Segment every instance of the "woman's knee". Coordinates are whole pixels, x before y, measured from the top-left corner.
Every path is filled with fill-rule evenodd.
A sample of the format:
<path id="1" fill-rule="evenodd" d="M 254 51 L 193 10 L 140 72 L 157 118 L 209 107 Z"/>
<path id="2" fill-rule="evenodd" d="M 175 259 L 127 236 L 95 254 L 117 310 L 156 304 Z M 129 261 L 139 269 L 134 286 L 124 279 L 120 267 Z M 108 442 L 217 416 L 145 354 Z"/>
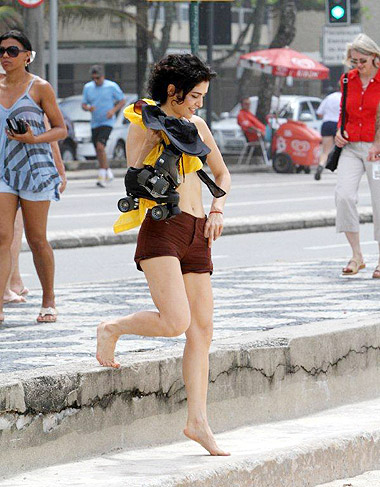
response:
<path id="1" fill-rule="evenodd" d="M 0 248 L 2 251 L 6 251 L 10 250 L 12 244 L 13 238 L 13 233 L 11 232 L 0 232 Z"/>
<path id="2" fill-rule="evenodd" d="M 186 332 L 190 325 L 191 320 L 190 313 L 185 312 L 183 313 L 172 313 L 166 316 L 161 315 L 161 318 L 164 319 L 167 332 L 167 336 L 172 337 L 176 337 Z"/>
<path id="3" fill-rule="evenodd" d="M 39 237 L 32 236 L 28 236 L 27 239 L 28 244 L 30 248 L 33 253 L 37 252 L 38 253 L 48 250 L 51 250 L 51 247 L 46 237 L 37 236 Z"/>
<path id="4" fill-rule="evenodd" d="M 194 341 L 195 345 L 203 344 L 208 346 L 211 344 L 213 336 L 213 323 L 212 318 L 208 320 L 202 321 L 193 320 L 187 334 L 187 340 Z"/>
<path id="5" fill-rule="evenodd" d="M 344 207 L 351 207 L 356 205 L 356 196 L 346 191 L 337 189 L 335 192 L 335 198 L 336 206 L 339 207 L 339 206 Z"/>

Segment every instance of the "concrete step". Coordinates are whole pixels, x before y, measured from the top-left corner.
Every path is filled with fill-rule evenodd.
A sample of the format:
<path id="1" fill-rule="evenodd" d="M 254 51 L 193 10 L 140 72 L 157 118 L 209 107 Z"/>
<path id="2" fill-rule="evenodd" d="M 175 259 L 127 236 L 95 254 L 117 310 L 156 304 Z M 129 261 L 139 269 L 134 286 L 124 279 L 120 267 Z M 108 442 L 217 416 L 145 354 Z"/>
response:
<path id="1" fill-rule="evenodd" d="M 217 435 L 217 440 L 222 447 L 233 454 L 229 457 L 210 457 L 195 443 L 188 441 L 157 447 L 115 452 L 92 459 L 35 470 L 0 482 L 0 487 L 41 487 L 48 486 L 67 487 L 71 486 L 92 487 L 207 487 L 312 487 L 337 478 L 351 477 L 380 467 L 380 399 L 345 406 L 296 419 L 244 427 Z"/>
<path id="2" fill-rule="evenodd" d="M 347 479 L 342 479 L 331 482 L 316 487 L 380 487 L 380 470 L 375 471 L 370 471 L 356 477 Z"/>
<path id="3" fill-rule="evenodd" d="M 95 367 L 93 363 L 75 362 L 55 367 L 16 372 L 0 376 L 0 476 L 9 477 L 35 469 L 101 455 L 117 448 L 132 450 L 181 440 L 183 426 L 186 420 L 186 397 L 182 377 L 182 345 L 171 348 L 132 353 L 123 358 L 121 369 L 117 370 Z M 348 403 L 373 399 L 380 396 L 379 368 L 380 364 L 380 325 L 375 315 L 364 319 L 331 320 L 258 333 L 254 332 L 222 338 L 213 343 L 210 355 L 210 379 L 208 412 L 214 432 L 221 432 L 250 425 L 291 419 Z M 228 449 L 236 450 L 234 442 Z"/>

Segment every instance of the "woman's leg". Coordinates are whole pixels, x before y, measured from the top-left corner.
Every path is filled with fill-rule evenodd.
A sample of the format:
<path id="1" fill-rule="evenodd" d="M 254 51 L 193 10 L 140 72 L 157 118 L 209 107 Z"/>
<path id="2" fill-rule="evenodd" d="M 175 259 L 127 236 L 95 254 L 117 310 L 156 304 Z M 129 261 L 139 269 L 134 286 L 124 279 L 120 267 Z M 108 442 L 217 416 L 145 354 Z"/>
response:
<path id="1" fill-rule="evenodd" d="M 27 301 L 22 294 L 27 294 L 28 290 L 25 290 L 19 269 L 19 255 L 21 246 L 23 231 L 23 224 L 21 210 L 20 208 L 16 214 L 14 225 L 14 234 L 11 249 L 12 264 L 11 271 L 4 293 L 4 302 L 21 303 Z"/>
<path id="2" fill-rule="evenodd" d="M 327 159 L 328 155 L 332 148 L 334 143 L 334 138 L 331 136 L 323 136 L 322 139 L 322 151 L 320 156 L 319 165 L 323 167 L 324 169 Z"/>
<path id="3" fill-rule="evenodd" d="M 187 424 L 184 433 L 187 437 L 200 443 L 212 455 L 230 455 L 218 447 L 208 423 L 207 414 L 207 396 L 209 376 L 209 352 L 213 331 L 213 301 L 210 273 L 189 273 L 183 275 L 191 314 L 191 322 L 186 334 L 187 338 L 183 358 L 183 375 L 187 392 L 188 414 Z"/>
<path id="4" fill-rule="evenodd" d="M 337 183 L 335 191 L 335 200 L 337 209 L 336 226 L 337 232 L 344 232 L 352 250 L 352 255 L 351 262 L 343 269 L 343 273 L 352 273 L 363 260 L 360 244 L 359 233 L 359 215 L 357 210 L 358 190 L 361 178 L 364 172 L 364 165 L 361 159 L 361 154 L 356 144 L 351 143 L 343 149 L 339 160 L 337 176 Z"/>
<path id="5" fill-rule="evenodd" d="M 41 284 L 43 296 L 42 297 L 42 307 L 47 308 L 55 308 L 54 281 L 54 256 L 53 251 L 47 239 L 46 233 L 47 227 L 47 218 L 50 205 L 50 201 L 32 201 L 21 199 L 21 204 L 24 221 L 25 231 L 25 235 L 33 255 L 33 260 Z M 42 321 L 53 322 L 57 319 L 55 315 L 45 315 Z"/>
<path id="6" fill-rule="evenodd" d="M 3 298 L 7 283 L 11 270 L 12 259 L 11 256 L 11 248 L 14 232 L 14 222 L 18 204 L 18 196 L 10 193 L 0 193 L 0 321 L 4 321 L 3 306 Z"/>
<path id="7" fill-rule="evenodd" d="M 12 291 L 19 295 L 25 295 L 29 292 L 25 287 L 20 273 L 19 266 L 19 256 L 21 248 L 23 231 L 23 226 L 22 213 L 20 208 L 16 214 L 14 234 L 14 239 L 12 244 L 12 248 L 13 270 L 11 274 L 10 281 L 10 287 Z"/>
<path id="8" fill-rule="evenodd" d="M 100 324 L 97 331 L 97 359 L 101 365 L 116 368 L 120 366 L 114 359 L 114 352 L 117 340 L 122 334 L 128 334 L 146 336 L 155 336 L 172 337 L 180 335 L 186 331 L 190 323 L 190 310 L 183 277 L 178 259 L 171 256 L 162 256 L 141 261 L 140 264 L 147 279 L 153 301 L 159 311 L 142 311 L 117 319 L 107 321 Z"/>
<path id="9" fill-rule="evenodd" d="M 380 278 L 380 179 L 374 179 L 373 174 L 373 162 L 368 162 L 367 159 L 369 149 L 372 145 L 367 143 L 362 143 L 363 149 L 363 158 L 365 161 L 366 173 L 368 181 L 371 194 L 371 198 L 373 213 L 374 235 L 374 239 L 378 242 L 379 246 L 379 251 L 378 264 L 375 269 L 373 275 L 374 278 Z"/>

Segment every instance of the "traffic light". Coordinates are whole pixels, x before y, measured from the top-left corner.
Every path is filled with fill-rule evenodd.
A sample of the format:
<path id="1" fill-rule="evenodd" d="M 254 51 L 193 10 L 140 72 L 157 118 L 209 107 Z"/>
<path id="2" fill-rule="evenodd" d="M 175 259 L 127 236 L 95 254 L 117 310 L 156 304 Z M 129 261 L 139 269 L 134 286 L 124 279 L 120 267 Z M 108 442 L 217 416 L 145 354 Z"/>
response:
<path id="1" fill-rule="evenodd" d="M 327 20 L 328 24 L 350 24 L 350 20 L 351 15 L 350 8 L 350 0 L 326 0 Z"/>

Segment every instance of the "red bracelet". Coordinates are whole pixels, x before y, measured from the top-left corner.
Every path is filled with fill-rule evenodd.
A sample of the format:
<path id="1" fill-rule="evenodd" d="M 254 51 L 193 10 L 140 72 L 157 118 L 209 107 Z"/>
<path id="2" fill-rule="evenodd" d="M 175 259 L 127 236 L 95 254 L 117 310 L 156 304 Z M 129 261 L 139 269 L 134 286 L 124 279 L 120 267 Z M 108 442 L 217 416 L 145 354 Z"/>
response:
<path id="1" fill-rule="evenodd" d="M 217 210 L 213 210 L 208 213 L 210 214 L 214 213 L 221 214 L 223 215 L 223 211 Z"/>

